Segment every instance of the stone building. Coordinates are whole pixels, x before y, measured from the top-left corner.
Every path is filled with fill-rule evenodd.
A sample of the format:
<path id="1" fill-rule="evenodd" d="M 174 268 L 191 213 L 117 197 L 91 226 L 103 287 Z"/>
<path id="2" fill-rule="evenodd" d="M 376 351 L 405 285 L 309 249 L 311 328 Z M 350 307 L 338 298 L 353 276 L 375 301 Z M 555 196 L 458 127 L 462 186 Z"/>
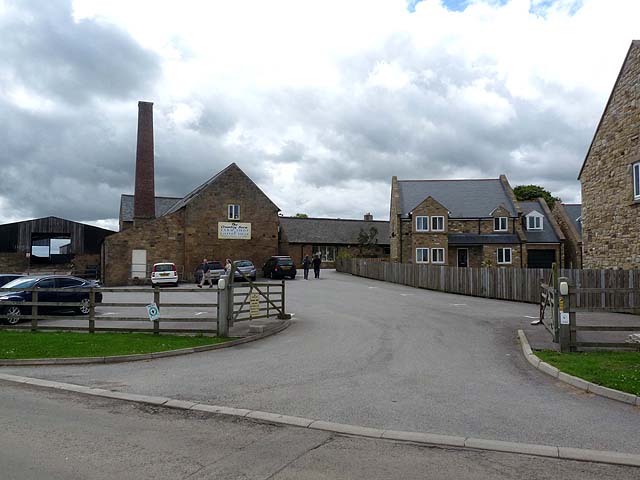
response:
<path id="1" fill-rule="evenodd" d="M 631 44 L 595 133 L 579 175 L 582 191 L 583 267 L 592 269 L 613 268 L 640 268 L 640 170 L 640 40 L 634 40 Z"/>
<path id="2" fill-rule="evenodd" d="M 552 212 L 565 237 L 564 247 L 564 268 L 573 269 L 582 269 L 583 250 L 582 239 L 582 204 L 564 204 L 560 202 L 556 202 Z"/>
<path id="3" fill-rule="evenodd" d="M 499 266 L 522 267 L 548 267 L 561 260 L 563 235 L 544 201 L 528 202 L 523 206 L 518 202 L 505 175 L 497 179 L 440 180 L 400 180 L 392 178 L 390 221 L 390 253 L 391 261 L 407 263 L 423 263 L 464 267 Z"/>
<path id="4" fill-rule="evenodd" d="M 138 177 L 153 175 L 153 147 L 141 146 L 139 142 L 153 142 L 153 131 L 140 134 L 140 130 L 152 130 L 151 103 L 139 102 L 138 143 L 136 162 L 136 181 L 135 196 L 122 196 L 120 211 L 120 224 L 123 230 L 107 238 L 104 244 L 104 280 L 107 285 L 125 284 L 143 280 L 147 277 L 150 266 L 158 262 L 175 262 L 182 280 L 192 281 L 197 266 L 204 257 L 223 261 L 227 258 L 250 260 L 260 267 L 268 257 L 278 253 L 279 209 L 243 171 L 234 162 L 182 198 L 155 197 L 154 182 Z"/>
<path id="5" fill-rule="evenodd" d="M 387 258 L 389 254 L 389 221 L 375 221 L 370 214 L 366 214 L 363 220 L 348 219 L 280 217 L 280 252 L 284 255 L 289 255 L 293 258 L 296 265 L 300 265 L 305 255 L 311 256 L 320 253 L 323 268 L 334 268 L 336 259 L 342 255 L 358 257 L 368 257 Z"/>

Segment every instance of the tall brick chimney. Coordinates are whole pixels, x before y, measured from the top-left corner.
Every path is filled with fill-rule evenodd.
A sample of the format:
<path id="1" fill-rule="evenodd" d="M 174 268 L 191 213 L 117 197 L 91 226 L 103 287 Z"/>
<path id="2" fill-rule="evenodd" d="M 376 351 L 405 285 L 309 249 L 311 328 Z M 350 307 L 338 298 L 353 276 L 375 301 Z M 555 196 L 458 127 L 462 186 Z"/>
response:
<path id="1" fill-rule="evenodd" d="M 154 175 L 154 149 L 153 126 L 153 103 L 139 101 L 138 105 L 139 110 L 138 117 L 137 145 L 135 179 L 134 206 L 134 221 L 146 220 L 155 218 L 155 198 Z"/>
<path id="2" fill-rule="evenodd" d="M 367 213 L 365 214 L 364 215 L 364 220 L 367 221 L 373 221 L 373 215 L 371 213 Z"/>

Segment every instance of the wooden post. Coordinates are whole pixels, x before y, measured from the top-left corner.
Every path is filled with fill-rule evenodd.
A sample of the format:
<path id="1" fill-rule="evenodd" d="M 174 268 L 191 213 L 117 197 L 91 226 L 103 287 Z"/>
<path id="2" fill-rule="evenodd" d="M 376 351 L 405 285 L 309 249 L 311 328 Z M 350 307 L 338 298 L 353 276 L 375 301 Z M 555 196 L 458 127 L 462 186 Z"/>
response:
<path id="1" fill-rule="evenodd" d="M 155 287 L 154 288 L 154 302 L 156 305 L 158 309 L 159 312 L 160 310 L 160 291 L 158 286 L 157 286 Z M 158 320 L 154 320 L 153 323 L 153 333 L 157 335 L 158 334 L 160 333 L 160 321 Z"/>
<path id="2" fill-rule="evenodd" d="M 32 302 L 33 304 L 31 310 L 31 317 L 32 315 L 31 324 L 31 329 L 32 333 L 37 331 L 38 321 L 38 308 L 37 304 L 38 300 L 38 294 L 37 290 L 34 289 L 32 293 Z"/>
<path id="3" fill-rule="evenodd" d="M 284 319 L 286 318 L 285 307 L 285 283 L 284 278 L 281 282 L 281 289 L 282 287 L 281 294 L 281 309 L 280 313 L 279 318 Z"/>
<path id="4" fill-rule="evenodd" d="M 270 287 L 268 284 L 266 288 L 267 294 L 267 300 L 271 299 L 270 298 Z M 271 302 L 267 301 L 267 317 L 271 316 L 270 315 L 270 303 Z"/>
<path id="5" fill-rule="evenodd" d="M 95 333 L 95 291 L 93 287 L 89 290 L 89 299 L 90 303 L 89 308 L 89 333 Z"/>
<path id="6" fill-rule="evenodd" d="M 576 299 L 577 295 L 575 290 L 575 286 L 569 283 L 569 294 L 568 298 L 569 302 L 566 308 L 569 313 L 570 321 L 569 327 L 570 332 L 569 345 L 569 350 L 573 352 L 577 351 L 577 347 L 576 314 Z"/>
<path id="7" fill-rule="evenodd" d="M 561 287 L 565 282 L 569 285 L 569 279 L 565 277 L 558 278 L 558 290 L 557 290 L 559 321 L 559 340 L 561 353 L 565 353 L 570 352 L 571 334 L 570 309 L 571 311 L 570 302 L 570 297 L 568 291 L 564 296 L 561 292 Z"/>

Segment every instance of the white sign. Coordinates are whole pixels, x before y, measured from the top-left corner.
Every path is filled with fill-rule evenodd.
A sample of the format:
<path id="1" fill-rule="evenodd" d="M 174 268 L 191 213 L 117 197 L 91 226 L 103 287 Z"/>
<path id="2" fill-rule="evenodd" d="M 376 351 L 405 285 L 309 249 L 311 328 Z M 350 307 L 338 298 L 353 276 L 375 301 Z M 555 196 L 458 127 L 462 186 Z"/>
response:
<path id="1" fill-rule="evenodd" d="M 560 323 L 563 325 L 568 325 L 570 324 L 570 320 L 569 313 L 561 313 L 560 316 Z"/>
<path id="2" fill-rule="evenodd" d="M 253 317 L 259 315 L 259 294 L 254 292 L 250 294 L 250 316 Z"/>
<path id="3" fill-rule="evenodd" d="M 160 316 L 160 313 L 158 308 L 156 304 L 152 303 L 146 306 L 148 313 L 149 319 L 150 321 L 154 321 L 159 320 Z"/>
<path id="4" fill-rule="evenodd" d="M 218 239 L 243 239 L 247 240 L 251 239 L 251 223 L 225 222 L 218 222 Z"/>

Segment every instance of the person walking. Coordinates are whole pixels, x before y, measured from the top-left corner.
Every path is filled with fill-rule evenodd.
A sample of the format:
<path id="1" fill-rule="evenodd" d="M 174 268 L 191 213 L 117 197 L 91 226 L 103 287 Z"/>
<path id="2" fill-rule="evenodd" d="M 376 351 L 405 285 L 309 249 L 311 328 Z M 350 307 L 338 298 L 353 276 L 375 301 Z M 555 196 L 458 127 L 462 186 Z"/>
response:
<path id="1" fill-rule="evenodd" d="M 198 283 L 198 288 L 203 288 L 203 285 L 205 281 L 209 282 L 209 288 L 213 288 L 213 283 L 211 277 L 210 267 L 206 258 L 204 258 L 202 263 L 199 268 L 200 269 L 202 270 L 202 275 L 199 285 Z"/>
<path id="2" fill-rule="evenodd" d="M 304 277 L 305 280 L 308 280 L 309 270 L 311 266 L 312 263 L 308 255 L 305 255 L 305 256 L 302 263 L 303 267 Z"/>
<path id="3" fill-rule="evenodd" d="M 320 268 L 322 261 L 320 255 L 316 255 L 313 260 L 312 262 L 314 271 L 315 278 L 318 279 L 320 278 Z"/>

